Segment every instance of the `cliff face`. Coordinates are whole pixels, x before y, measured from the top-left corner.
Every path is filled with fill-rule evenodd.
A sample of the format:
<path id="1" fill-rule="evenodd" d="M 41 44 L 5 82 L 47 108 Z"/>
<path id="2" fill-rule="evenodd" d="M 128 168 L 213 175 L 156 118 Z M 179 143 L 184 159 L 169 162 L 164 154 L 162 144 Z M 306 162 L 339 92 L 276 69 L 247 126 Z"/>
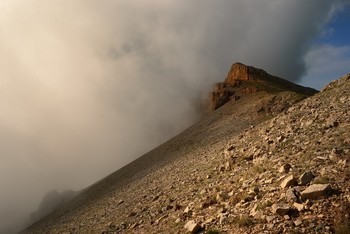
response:
<path id="1" fill-rule="evenodd" d="M 216 84 L 211 94 L 210 103 L 210 110 L 212 111 L 217 109 L 226 103 L 231 100 L 237 100 L 243 95 L 260 91 L 264 91 L 272 93 L 283 91 L 291 91 L 307 96 L 314 95 L 317 91 L 313 89 L 300 86 L 290 82 L 277 77 L 271 75 L 261 69 L 256 68 L 252 66 L 247 66 L 241 63 L 234 63 L 231 68 L 224 82 Z"/>
<path id="2" fill-rule="evenodd" d="M 241 63 L 234 63 L 231 67 L 231 69 L 226 78 L 225 81 L 226 84 L 235 84 L 237 80 L 238 81 L 241 80 L 241 81 L 245 80 L 246 81 L 250 80 L 255 81 L 263 79 L 268 79 L 269 75 L 270 77 L 272 75 L 267 74 L 264 70 L 256 68 L 252 66 L 247 66 Z"/>

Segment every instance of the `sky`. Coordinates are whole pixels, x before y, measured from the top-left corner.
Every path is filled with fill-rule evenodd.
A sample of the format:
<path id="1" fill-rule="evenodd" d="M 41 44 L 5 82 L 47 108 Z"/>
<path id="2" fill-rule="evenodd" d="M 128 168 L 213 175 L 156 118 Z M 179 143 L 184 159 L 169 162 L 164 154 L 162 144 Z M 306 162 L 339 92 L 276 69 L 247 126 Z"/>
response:
<path id="1" fill-rule="evenodd" d="M 320 89 L 328 82 L 350 71 L 349 18 L 349 1 L 340 0 L 326 1 L 313 0 L 303 1 L 268 0 L 264 1 L 244 0 L 190 0 L 97 0 L 1 0 L 0 5 L 0 201 L 0 233 L 11 233 L 10 228 L 19 229 L 29 213 L 35 211 L 46 193 L 53 190 L 81 189 L 97 181 L 165 141 L 192 124 L 199 118 L 199 107 L 210 91 L 214 83 L 223 81 L 232 63 L 239 62 L 261 68 L 274 75 L 282 77 L 297 83 Z"/>
<path id="2" fill-rule="evenodd" d="M 345 5 L 338 10 L 338 11 L 329 21 L 325 26 L 320 36 L 315 39 L 311 48 L 306 54 L 304 58 L 307 68 L 307 73 L 303 76 L 300 82 L 301 85 L 313 87 L 319 90 L 331 81 L 350 72 L 350 5 Z"/>

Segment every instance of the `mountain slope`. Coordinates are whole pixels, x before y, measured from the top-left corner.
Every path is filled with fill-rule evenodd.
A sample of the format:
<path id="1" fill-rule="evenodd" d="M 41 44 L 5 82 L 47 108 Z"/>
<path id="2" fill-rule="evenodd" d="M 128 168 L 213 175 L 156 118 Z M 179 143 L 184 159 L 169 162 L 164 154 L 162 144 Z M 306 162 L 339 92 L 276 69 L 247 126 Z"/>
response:
<path id="1" fill-rule="evenodd" d="M 237 100 L 231 100 L 206 118 L 171 140 L 88 188 L 66 205 L 27 229 L 24 233 L 153 233 L 184 233 L 184 224 L 190 221 L 196 222 L 208 231 L 216 229 L 221 232 L 244 233 L 259 233 L 263 230 L 287 232 L 298 229 L 302 232 L 313 232 L 317 229 L 323 232 L 331 231 L 348 221 L 335 217 L 345 212 L 342 205 L 349 198 L 347 176 L 349 149 L 349 90 L 350 82 L 347 76 L 330 86 L 322 92 L 297 104 L 304 96 L 293 92 L 276 92 L 262 91 L 245 94 Z M 332 196 L 315 200 L 301 200 L 299 192 L 305 190 L 309 183 L 330 183 Z M 290 173 L 297 177 L 308 170 L 317 178 L 298 187 L 293 178 L 286 188 L 280 188 L 280 184 Z M 293 206 L 293 202 L 304 207 L 298 211 Z M 273 116 L 282 111 L 283 113 L 269 121 Z M 277 206 L 285 207 L 284 211 Z M 292 167 L 287 171 L 288 164 Z"/>

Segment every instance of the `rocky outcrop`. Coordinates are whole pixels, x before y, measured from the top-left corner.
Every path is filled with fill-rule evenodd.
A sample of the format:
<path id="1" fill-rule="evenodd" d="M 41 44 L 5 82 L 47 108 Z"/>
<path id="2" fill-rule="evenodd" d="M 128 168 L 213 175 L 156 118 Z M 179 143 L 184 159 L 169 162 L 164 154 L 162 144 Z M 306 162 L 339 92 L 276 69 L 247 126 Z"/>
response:
<path id="1" fill-rule="evenodd" d="M 239 83 L 236 81 L 256 81 L 266 79 L 270 79 L 268 78 L 272 76 L 268 74 L 268 73 L 261 69 L 256 68 L 252 66 L 247 66 L 241 63 L 234 63 L 231 67 L 231 69 L 226 78 L 225 81 L 226 84 L 230 84 L 234 85 Z"/>
<path id="2" fill-rule="evenodd" d="M 256 68 L 252 66 L 247 66 L 241 63 L 234 63 L 231 68 L 226 78 L 223 83 L 217 83 L 214 87 L 210 99 L 210 107 L 211 111 L 215 110 L 231 100 L 239 100 L 241 96 L 260 91 L 272 92 L 287 91 L 292 91 L 303 95 L 310 96 L 318 92 L 314 89 L 303 87 L 277 77 L 271 75 L 261 69 Z"/>

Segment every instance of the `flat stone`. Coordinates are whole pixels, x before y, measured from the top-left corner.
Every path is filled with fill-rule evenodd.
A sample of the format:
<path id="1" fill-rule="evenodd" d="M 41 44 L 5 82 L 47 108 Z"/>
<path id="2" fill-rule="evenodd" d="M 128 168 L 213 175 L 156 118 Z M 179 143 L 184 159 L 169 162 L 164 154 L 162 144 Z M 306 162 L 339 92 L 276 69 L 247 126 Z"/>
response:
<path id="1" fill-rule="evenodd" d="M 290 210 L 290 206 L 286 204 L 275 204 L 273 205 L 272 206 L 272 212 L 279 215 L 283 216 L 287 214 Z"/>
<path id="2" fill-rule="evenodd" d="M 280 186 L 283 188 L 290 187 L 291 187 L 297 184 L 297 182 L 293 175 L 291 175 L 289 176 L 283 180 Z"/>
<path id="3" fill-rule="evenodd" d="M 328 195 L 331 191 L 332 190 L 330 185 L 328 184 L 314 184 L 312 185 L 311 185 L 301 193 L 301 197 L 303 200 L 310 199 L 317 199 L 324 196 Z"/>
<path id="4" fill-rule="evenodd" d="M 299 219 L 298 219 L 294 221 L 294 225 L 296 226 L 300 226 L 302 223 L 303 222 Z"/>
<path id="5" fill-rule="evenodd" d="M 186 230 L 192 233 L 198 233 L 200 231 L 201 227 L 198 223 L 193 220 L 191 220 L 187 222 L 184 227 Z"/>

